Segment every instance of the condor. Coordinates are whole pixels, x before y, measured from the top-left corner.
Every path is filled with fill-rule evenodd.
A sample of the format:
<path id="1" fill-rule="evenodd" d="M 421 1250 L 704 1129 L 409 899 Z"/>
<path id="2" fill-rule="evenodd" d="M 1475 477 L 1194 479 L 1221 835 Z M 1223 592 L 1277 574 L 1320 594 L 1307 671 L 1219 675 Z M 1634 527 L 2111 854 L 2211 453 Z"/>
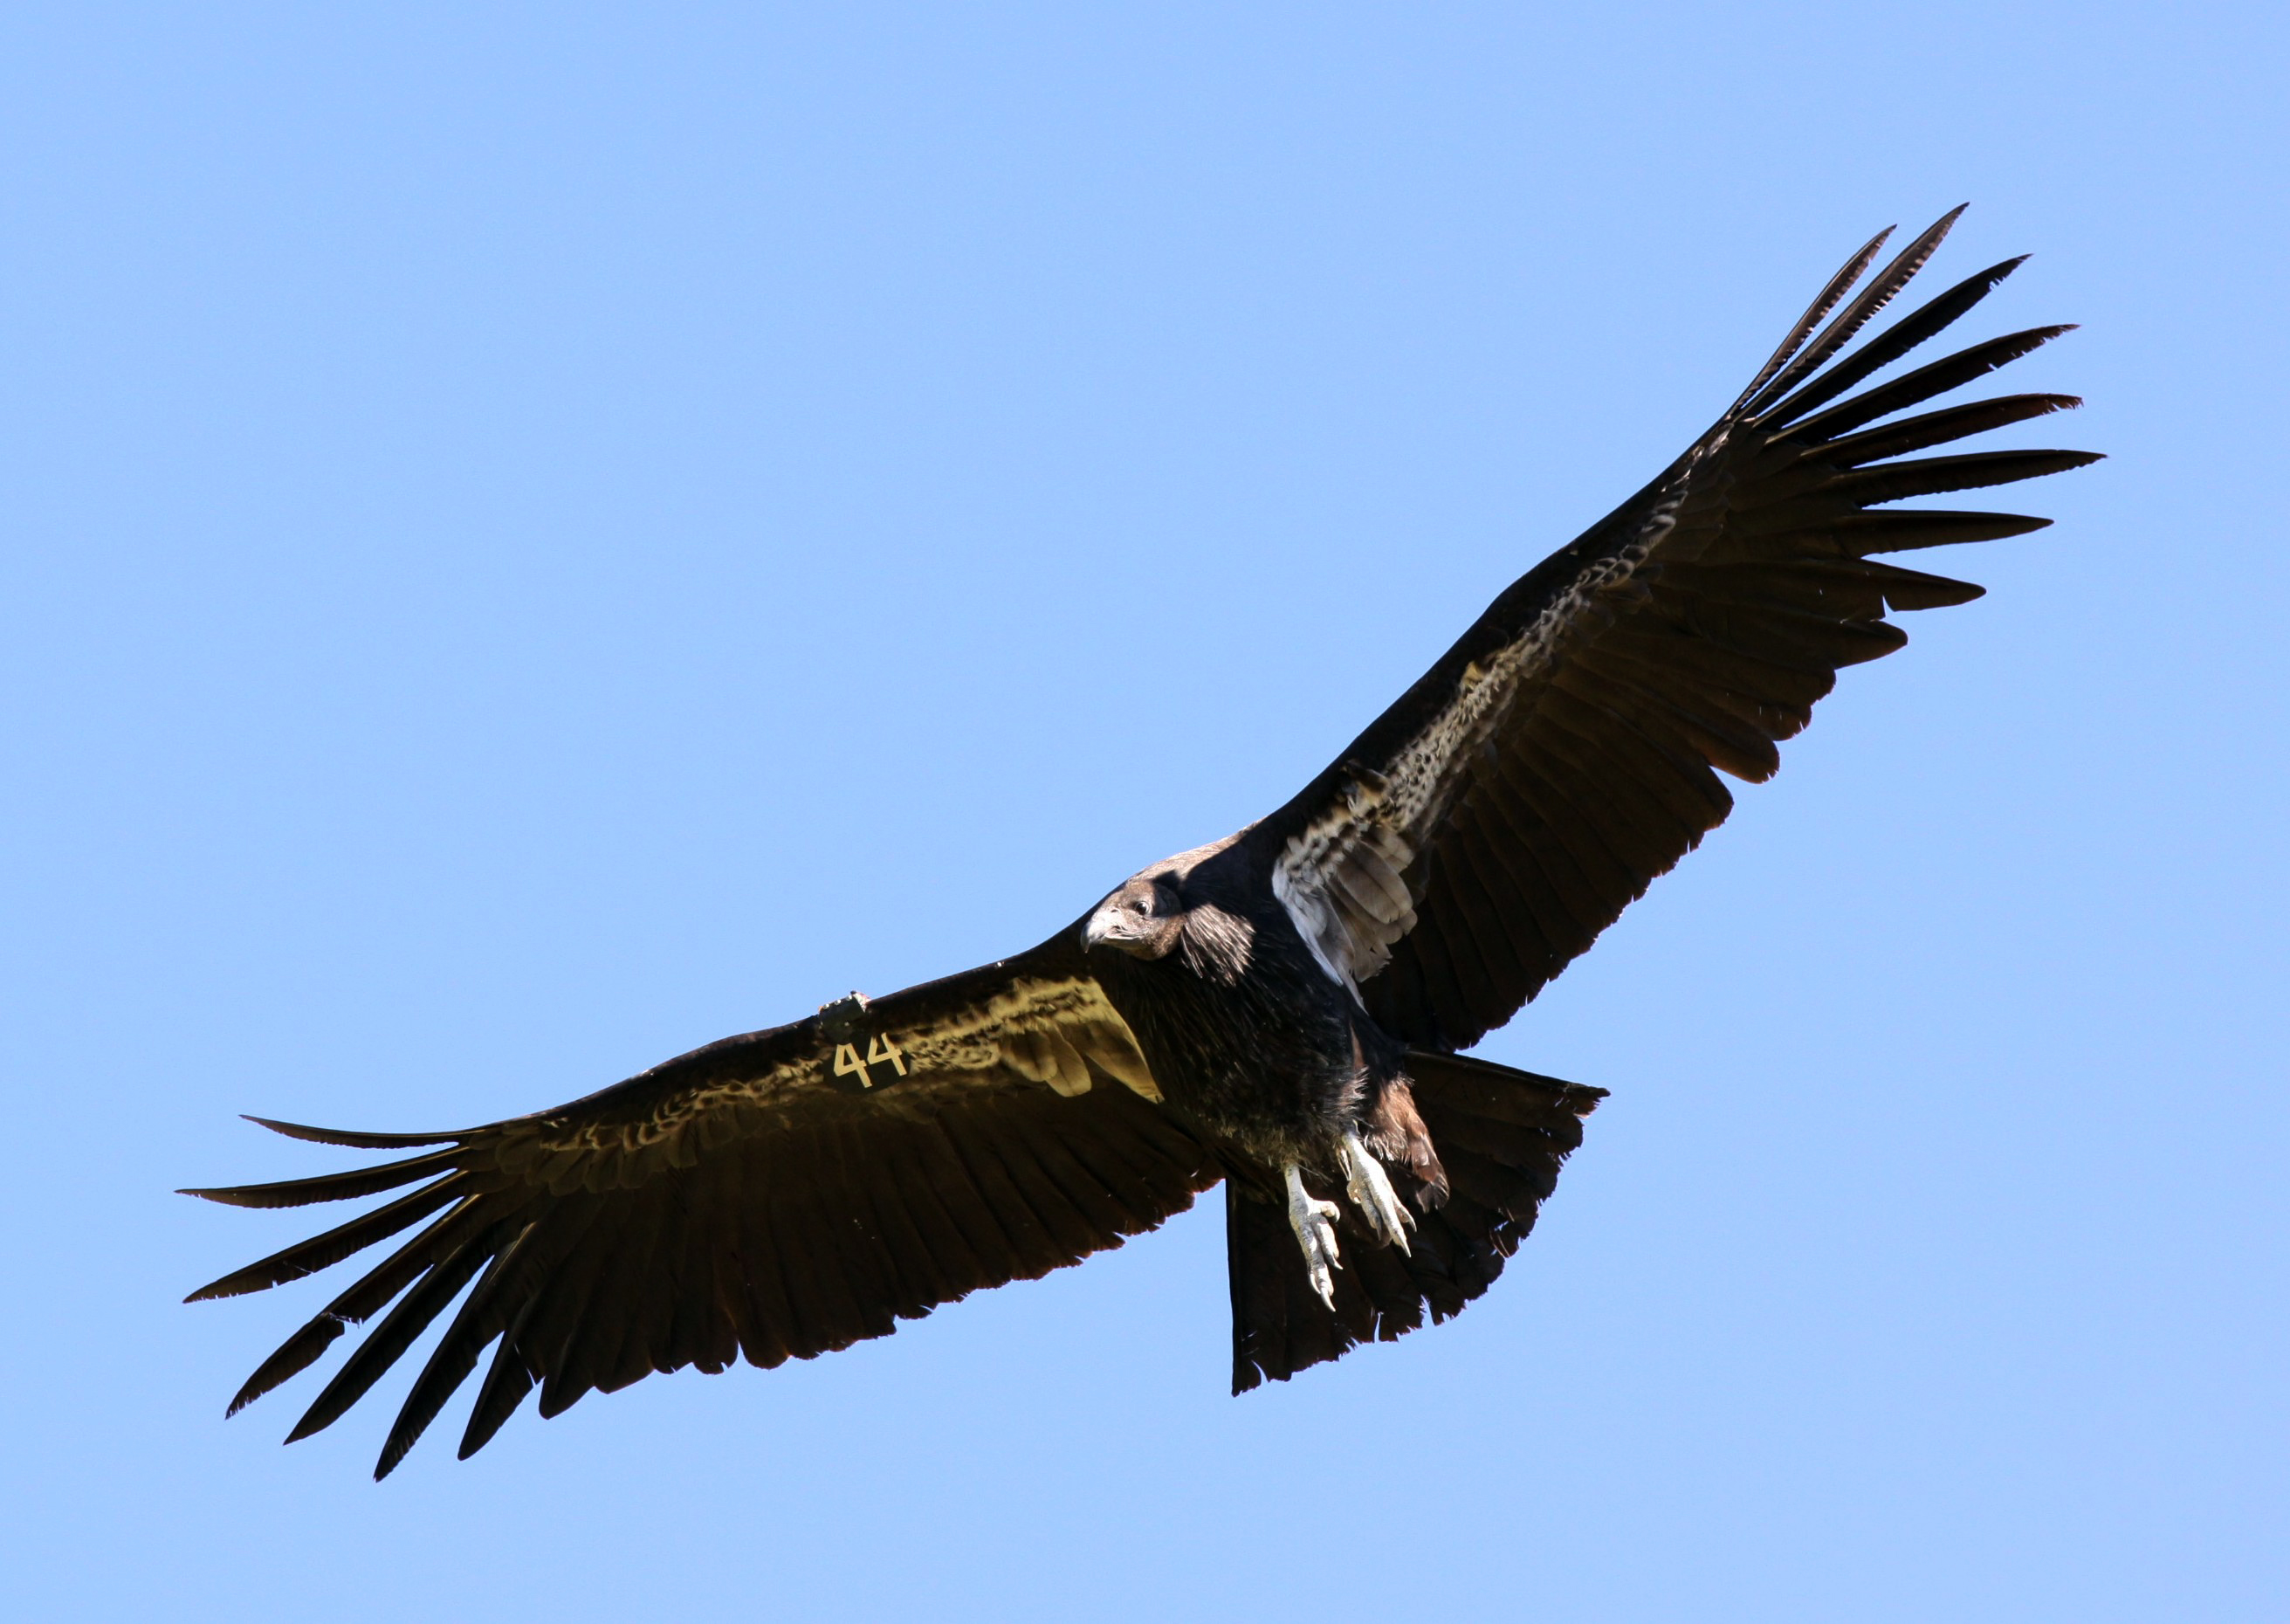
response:
<path id="1" fill-rule="evenodd" d="M 188 1192 L 238 1206 L 284 1206 L 411 1191 L 192 1293 L 195 1300 L 259 1292 L 420 1228 L 286 1340 L 236 1394 L 233 1412 L 316 1362 L 348 1326 L 380 1316 L 292 1432 L 299 1439 L 333 1423 L 460 1298 L 385 1440 L 376 1476 L 388 1473 L 492 1348 L 460 1450 L 482 1448 L 537 1385 L 543 1416 L 659 1372 L 809 1357 L 875 1336 L 977 1289 L 1042 1275 L 1153 1227 L 1224 1183 L 1236 1392 L 1455 1314 L 1488 1287 L 1532 1225 L 1601 1092 L 1466 1058 L 1730 812 L 1719 772 L 1762 782 L 1842 667 L 1890 653 L 1905 641 L 1887 613 L 1966 603 L 1981 588 L 1874 556 L 2024 534 L 2044 518 L 1891 507 L 1899 500 L 2032 479 L 2094 460 L 2076 451 L 1925 452 L 2079 404 L 2052 393 L 1926 406 L 2069 330 L 2048 325 L 1989 340 L 1872 385 L 1870 380 L 1967 314 L 2021 262 L 1982 269 L 1862 343 L 1853 342 L 1938 248 L 1952 212 L 1862 284 L 1885 236 L 1851 258 L 1717 424 L 1637 495 L 1509 588 L 1432 668 L 1291 801 L 1237 834 L 1148 866 L 1033 949 L 875 1001 L 853 994 L 796 1023 L 720 1041 L 562 1108 L 455 1132 L 391 1135 L 264 1124 L 329 1145 L 420 1154 L 330 1177 Z"/>

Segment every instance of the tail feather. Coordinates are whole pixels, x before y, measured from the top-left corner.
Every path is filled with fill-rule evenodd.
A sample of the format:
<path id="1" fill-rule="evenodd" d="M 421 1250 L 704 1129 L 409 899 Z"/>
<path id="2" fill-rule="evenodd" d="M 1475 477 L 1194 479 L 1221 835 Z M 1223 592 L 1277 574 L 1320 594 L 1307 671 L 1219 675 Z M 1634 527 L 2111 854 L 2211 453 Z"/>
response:
<path id="1" fill-rule="evenodd" d="M 1237 1179 L 1227 1184 L 1228 1255 L 1233 1317 L 1233 1391 L 1237 1394 L 1341 1356 L 1363 1341 L 1394 1340 L 1426 1323 L 1449 1319 L 1487 1288 L 1531 1229 L 1567 1155 L 1581 1144 L 1583 1119 L 1605 1092 L 1474 1059 L 1425 1052 L 1411 1053 L 1406 1063 L 1415 1106 L 1449 1174 L 1450 1195 L 1436 1210 L 1417 1213 L 1408 1253 L 1381 1246 L 1335 1188 L 1313 1191 L 1342 1207 L 1343 1265 L 1336 1273 L 1333 1309 L 1313 1292 L 1283 1205 Z"/>

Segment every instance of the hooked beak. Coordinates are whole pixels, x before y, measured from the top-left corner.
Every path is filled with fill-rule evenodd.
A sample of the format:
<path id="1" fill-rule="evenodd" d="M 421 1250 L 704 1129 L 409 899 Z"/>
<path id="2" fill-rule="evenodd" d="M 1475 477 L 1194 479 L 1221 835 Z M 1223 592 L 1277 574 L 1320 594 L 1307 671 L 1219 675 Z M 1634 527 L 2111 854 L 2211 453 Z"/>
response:
<path id="1" fill-rule="evenodd" d="M 1150 957 L 1149 932 L 1139 931 L 1139 918 L 1122 904 L 1119 896 L 1109 899 L 1091 915 L 1082 929 L 1082 941 L 1085 949 L 1105 948 L 1133 956 Z"/>

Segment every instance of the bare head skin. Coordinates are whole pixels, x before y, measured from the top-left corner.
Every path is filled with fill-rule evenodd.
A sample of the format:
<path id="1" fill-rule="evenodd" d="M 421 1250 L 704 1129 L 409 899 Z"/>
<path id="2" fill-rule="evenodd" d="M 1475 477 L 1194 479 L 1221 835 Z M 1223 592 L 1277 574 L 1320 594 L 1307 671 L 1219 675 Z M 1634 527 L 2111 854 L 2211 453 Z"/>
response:
<path id="1" fill-rule="evenodd" d="M 1165 869 L 1138 874 L 1110 894 L 1090 916 L 1082 932 L 1085 948 L 1107 948 L 1147 961 L 1163 958 L 1176 947 L 1183 928 L 1184 907 L 1179 895 L 1177 877 Z"/>
<path id="2" fill-rule="evenodd" d="M 1085 948 L 1110 948 L 1147 962 L 1164 958 L 1178 947 L 1190 907 L 1183 893 L 1188 881 L 1198 865 L 1231 846 L 1240 836 L 1235 835 L 1157 861 L 1129 879 L 1105 899 L 1085 921 L 1081 937 Z"/>

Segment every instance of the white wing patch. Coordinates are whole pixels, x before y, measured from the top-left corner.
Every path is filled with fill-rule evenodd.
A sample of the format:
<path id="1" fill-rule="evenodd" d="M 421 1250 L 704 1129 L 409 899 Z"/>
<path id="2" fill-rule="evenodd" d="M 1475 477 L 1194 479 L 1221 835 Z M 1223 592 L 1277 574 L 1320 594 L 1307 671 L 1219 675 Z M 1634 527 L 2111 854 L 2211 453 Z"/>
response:
<path id="1" fill-rule="evenodd" d="M 1414 853 L 1386 813 L 1389 796 L 1386 783 L 1363 773 L 1348 786 L 1340 807 L 1315 820 L 1285 848 L 1272 876 L 1272 888 L 1322 969 L 1358 998 L 1358 982 L 1373 975 L 1389 962 L 1391 948 L 1414 924 L 1413 901 L 1402 878 Z"/>
<path id="2" fill-rule="evenodd" d="M 1600 599 L 1642 597 L 1646 588 L 1634 579 L 1654 548 L 1675 526 L 1677 510 L 1693 464 L 1724 442 L 1723 430 L 1686 458 L 1669 490 L 1628 546 L 1588 565 L 1538 613 L 1521 636 L 1465 668 L 1448 702 L 1378 771 L 1355 764 L 1336 800 L 1288 842 L 1275 864 L 1272 888 L 1323 970 L 1359 999 L 1359 986 L 1386 967 L 1394 946 L 1414 926 L 1416 897 L 1405 877 L 1464 783 L 1476 754 L 1491 740 L 1524 687 L 1555 667 L 1570 633 L 1585 625 Z"/>

